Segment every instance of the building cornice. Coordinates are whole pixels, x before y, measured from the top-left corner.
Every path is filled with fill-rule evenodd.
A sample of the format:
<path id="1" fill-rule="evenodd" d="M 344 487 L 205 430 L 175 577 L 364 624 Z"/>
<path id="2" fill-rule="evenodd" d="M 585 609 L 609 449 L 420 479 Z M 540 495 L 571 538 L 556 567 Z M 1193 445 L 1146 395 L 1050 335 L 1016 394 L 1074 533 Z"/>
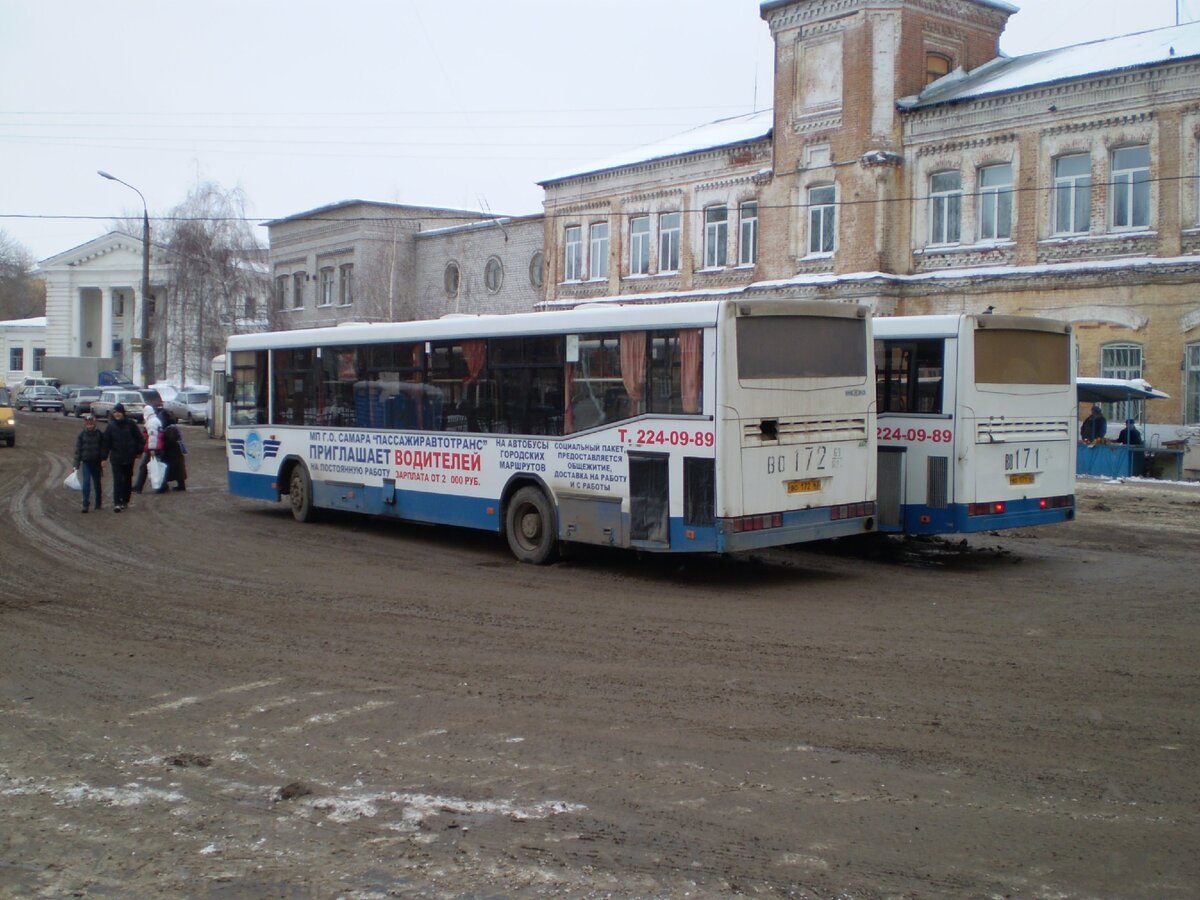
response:
<path id="1" fill-rule="evenodd" d="M 767 22 L 773 36 L 788 29 L 805 26 L 818 21 L 843 18 L 862 12 L 877 10 L 898 10 L 906 7 L 952 19 L 967 25 L 997 30 L 1001 30 L 1016 7 L 1003 8 L 1004 5 L 979 3 L 972 0 L 807 0 L 793 3 L 761 9 L 762 16 Z"/>

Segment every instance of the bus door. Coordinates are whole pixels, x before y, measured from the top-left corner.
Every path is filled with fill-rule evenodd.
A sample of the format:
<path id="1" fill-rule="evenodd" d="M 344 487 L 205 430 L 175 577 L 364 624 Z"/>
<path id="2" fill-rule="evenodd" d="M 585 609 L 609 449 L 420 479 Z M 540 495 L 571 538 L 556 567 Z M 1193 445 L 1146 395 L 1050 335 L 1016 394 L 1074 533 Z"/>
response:
<path id="1" fill-rule="evenodd" d="M 904 527 L 904 507 L 906 499 L 906 447 L 886 447 L 880 446 L 878 450 L 877 477 L 877 520 L 879 531 L 902 531 Z"/>
<path id="2" fill-rule="evenodd" d="M 630 501 L 630 538 L 633 543 L 649 543 L 662 547 L 670 547 L 669 508 L 669 456 L 665 454 L 629 453 Z"/>

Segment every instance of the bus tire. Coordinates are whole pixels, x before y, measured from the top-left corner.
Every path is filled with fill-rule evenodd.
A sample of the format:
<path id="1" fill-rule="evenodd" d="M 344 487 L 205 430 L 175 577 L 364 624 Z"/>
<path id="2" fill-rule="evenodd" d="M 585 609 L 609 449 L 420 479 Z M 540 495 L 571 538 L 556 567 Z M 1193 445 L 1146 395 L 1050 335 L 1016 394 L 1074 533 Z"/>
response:
<path id="1" fill-rule="evenodd" d="M 537 487 L 527 486 L 519 489 L 513 496 L 508 505 L 506 517 L 506 537 L 511 551 L 519 561 L 538 565 L 553 561 L 557 551 L 557 531 L 554 511 L 544 492 Z"/>
<path id="2" fill-rule="evenodd" d="M 313 502 L 311 479 L 304 464 L 297 464 L 292 470 L 289 479 L 289 490 L 288 494 L 291 511 L 295 520 L 302 523 L 314 521 L 316 517 L 316 511 Z"/>

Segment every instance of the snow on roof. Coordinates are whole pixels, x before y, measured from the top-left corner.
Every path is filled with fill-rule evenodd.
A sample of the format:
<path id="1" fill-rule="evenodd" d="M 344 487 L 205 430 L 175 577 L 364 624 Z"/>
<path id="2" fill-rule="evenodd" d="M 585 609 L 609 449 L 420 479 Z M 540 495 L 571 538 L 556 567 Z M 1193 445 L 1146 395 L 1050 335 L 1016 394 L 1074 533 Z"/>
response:
<path id="1" fill-rule="evenodd" d="M 916 108 L 1010 91 L 1102 73 L 1146 66 L 1200 56 L 1200 21 L 1178 25 L 1014 57 L 999 57 L 968 73 L 955 72 L 933 83 L 919 95 L 901 100 L 901 106 Z"/>
<path id="2" fill-rule="evenodd" d="M 0 321 L 0 328 L 45 328 L 47 325 L 47 317 L 42 316 L 38 317 Z"/>
<path id="3" fill-rule="evenodd" d="M 682 155 L 759 140 L 770 136 L 773 127 L 774 115 L 772 108 L 740 116 L 723 119 L 697 127 L 649 145 L 637 147 L 571 171 L 557 174 L 537 183 L 542 186 L 566 179 Z"/>

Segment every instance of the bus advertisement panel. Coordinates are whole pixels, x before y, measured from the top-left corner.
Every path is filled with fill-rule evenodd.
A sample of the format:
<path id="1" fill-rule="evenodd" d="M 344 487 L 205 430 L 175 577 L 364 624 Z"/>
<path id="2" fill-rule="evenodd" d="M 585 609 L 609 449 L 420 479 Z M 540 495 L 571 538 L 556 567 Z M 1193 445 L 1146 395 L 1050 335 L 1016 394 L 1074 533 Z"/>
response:
<path id="1" fill-rule="evenodd" d="M 736 300 L 444 319 L 238 336 L 228 340 L 227 454 L 231 492 L 272 501 L 286 496 L 297 519 L 306 520 L 325 508 L 503 532 L 518 559 L 545 563 L 563 540 L 664 552 L 727 552 L 858 533 L 873 529 L 875 470 L 870 321 L 865 311 L 853 305 Z"/>
<path id="2" fill-rule="evenodd" d="M 984 531 L 1067 521 L 1074 517 L 1075 441 L 1076 408 L 1074 355 L 1070 325 L 1052 320 L 984 314 L 876 318 L 875 323 L 879 465 L 879 530 L 926 535 Z"/>

